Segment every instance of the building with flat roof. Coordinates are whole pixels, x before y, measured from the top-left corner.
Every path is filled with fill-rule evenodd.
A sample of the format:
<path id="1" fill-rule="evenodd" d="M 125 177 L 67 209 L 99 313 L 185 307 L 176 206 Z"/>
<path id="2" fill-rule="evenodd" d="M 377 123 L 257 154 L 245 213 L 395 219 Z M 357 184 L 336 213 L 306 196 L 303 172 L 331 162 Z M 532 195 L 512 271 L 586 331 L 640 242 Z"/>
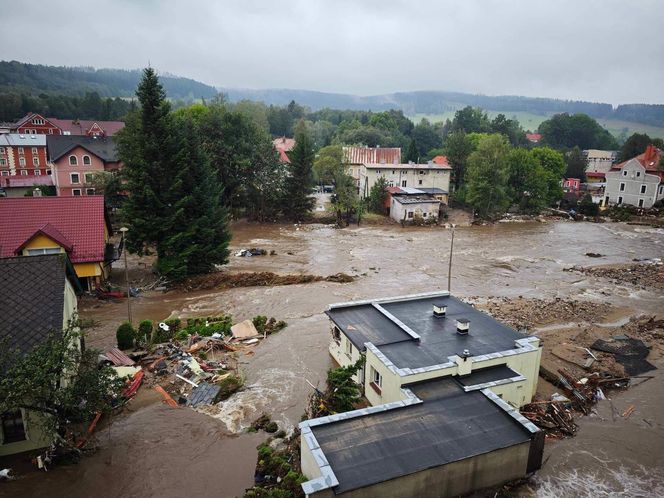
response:
<path id="1" fill-rule="evenodd" d="M 359 170 L 359 180 L 360 196 L 363 198 L 368 196 L 373 186 L 381 176 L 386 179 L 388 186 L 407 188 L 413 187 L 417 189 L 428 188 L 434 188 L 449 192 L 450 175 L 452 170 L 451 166 L 446 162 L 436 163 L 432 161 L 425 164 L 417 164 L 413 163 L 401 164 L 377 163 L 363 163 Z"/>
<path id="2" fill-rule="evenodd" d="M 329 352 L 340 366 L 352 365 L 364 355 L 365 364 L 355 377 L 371 407 L 302 422 L 302 470 L 311 480 L 303 484 L 305 494 L 319 496 L 453 496 L 521 477 L 540 467 L 544 439 L 541 431 L 519 414 L 518 408 L 531 401 L 536 389 L 541 352 L 539 339 L 522 334 L 444 292 L 439 292 L 331 305 L 326 313 L 331 320 L 332 336 Z"/>

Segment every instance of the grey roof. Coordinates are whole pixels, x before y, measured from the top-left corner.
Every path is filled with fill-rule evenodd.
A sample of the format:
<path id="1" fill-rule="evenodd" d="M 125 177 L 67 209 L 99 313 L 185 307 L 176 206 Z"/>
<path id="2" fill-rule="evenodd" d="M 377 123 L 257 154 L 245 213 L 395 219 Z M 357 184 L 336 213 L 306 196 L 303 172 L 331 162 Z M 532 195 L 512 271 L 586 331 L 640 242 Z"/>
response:
<path id="1" fill-rule="evenodd" d="M 469 350 L 471 357 L 515 349 L 515 341 L 525 336 L 485 314 L 451 296 L 434 296 L 415 299 L 389 300 L 380 300 L 380 306 L 388 312 L 387 314 L 371 311 L 372 305 L 351 303 L 330 309 L 327 314 L 339 328 L 356 346 L 362 341 L 371 342 L 398 368 L 418 368 L 447 363 L 449 356 L 461 354 L 465 349 Z M 465 318 L 470 320 L 469 334 L 463 336 L 456 333 L 456 318 Z M 446 317 L 441 318 L 433 317 L 433 303 L 447 305 Z M 401 325 L 404 325 L 420 336 L 419 340 L 404 336 L 408 334 Z M 397 334 L 396 327 L 404 331 L 403 335 Z"/>
<path id="2" fill-rule="evenodd" d="M 517 420 L 481 391 L 466 392 L 450 377 L 408 386 L 413 392 L 423 402 L 310 427 L 339 484 L 333 488 L 336 494 L 374 484 L 511 446 L 528 442 L 532 433 Z"/>
<path id="3" fill-rule="evenodd" d="M 19 134 L 11 133 L 9 134 L 0 134 L 0 146 L 16 146 L 29 147 L 46 146 L 46 135 L 42 134 Z"/>
<path id="4" fill-rule="evenodd" d="M 518 377 L 521 375 L 505 365 L 500 365 L 498 366 L 484 368 L 472 371 L 472 373 L 458 378 L 459 383 L 464 386 L 473 386 Z"/>
<path id="5" fill-rule="evenodd" d="M 112 137 L 94 137 L 71 135 L 48 135 L 46 140 L 47 144 L 49 157 L 51 161 L 56 161 L 68 152 L 78 146 L 83 148 L 107 162 L 115 162 L 119 160 L 115 142 Z"/>
<path id="6" fill-rule="evenodd" d="M 187 401 L 187 404 L 194 407 L 201 405 L 208 405 L 213 403 L 221 390 L 221 386 L 204 382 L 203 382 L 193 389 Z"/>
<path id="7" fill-rule="evenodd" d="M 63 330 L 64 294 L 66 277 L 78 288 L 78 282 L 66 255 L 55 254 L 39 256 L 24 256 L 0 259 L 0 308 L 2 315 L 0 322 L 0 340 L 7 340 L 10 348 L 26 353 L 46 338 L 50 332 Z"/>
<path id="8" fill-rule="evenodd" d="M 431 197 L 425 196 L 415 196 L 409 195 L 407 196 L 393 195 L 393 199 L 403 205 L 418 204 L 426 203 L 429 204 L 440 204 L 440 200 Z"/>
<path id="9" fill-rule="evenodd" d="M 436 194 L 447 194 L 449 193 L 445 190 L 440 188 L 435 187 L 433 188 L 419 188 L 419 190 L 427 194 L 433 195 Z"/>

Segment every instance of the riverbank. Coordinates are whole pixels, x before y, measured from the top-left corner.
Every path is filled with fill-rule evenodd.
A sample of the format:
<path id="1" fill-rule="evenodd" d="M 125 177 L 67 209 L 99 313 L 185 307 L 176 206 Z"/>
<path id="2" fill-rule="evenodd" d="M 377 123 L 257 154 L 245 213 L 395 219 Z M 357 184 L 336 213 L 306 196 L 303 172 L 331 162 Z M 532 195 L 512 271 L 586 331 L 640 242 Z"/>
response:
<path id="1" fill-rule="evenodd" d="M 330 275 L 344 273 L 358 277 L 348 284 L 322 281 L 284 286 L 242 287 L 191 291 L 147 292 L 131 301 L 134 320 L 150 319 L 158 322 L 169 317 L 213 316 L 230 313 L 237 322 L 258 315 L 278 316 L 290 325 L 262 342 L 253 356 L 241 358 L 240 366 L 245 376 L 245 389 L 220 405 L 212 418 L 189 409 L 170 412 L 158 402 L 140 411 L 114 423 L 108 445 L 143 454 L 154 467 L 164 457 L 176 478 L 163 477 L 172 488 L 158 487 L 161 497 L 179 496 L 189 490 L 180 468 L 198 476 L 189 461 L 200 451 L 215 463 L 215 473 L 206 472 L 203 482 L 220 497 L 237 495 L 226 491 L 227 482 L 241 484 L 253 478 L 257 442 L 247 440 L 243 432 L 264 411 L 284 429 L 292 429 L 301 418 L 312 384 L 323 386 L 326 370 L 332 365 L 327 348 L 330 340 L 329 323 L 323 313 L 330 303 L 446 289 L 451 231 L 442 229 L 355 227 L 339 230 L 325 225 L 258 225 L 243 223 L 234 227 L 231 251 L 254 246 L 276 251 L 276 256 L 231 257 L 227 272 L 271 272 L 284 275 Z M 567 268 L 597 265 L 598 260 L 585 255 L 590 252 L 603 253 L 602 264 L 632 264 L 634 259 L 660 258 L 664 247 L 664 233 L 619 223 L 524 222 L 456 229 L 451 292 L 462 298 L 507 300 L 505 309 L 515 306 L 515 318 L 530 330 L 570 323 L 566 306 L 573 304 L 589 323 L 613 323 L 626 316 L 661 314 L 662 291 L 639 287 L 627 282 L 614 282 L 600 275 L 562 271 Z M 60 489 L 98 495 L 100 484 L 122 476 L 122 491 L 113 483 L 108 484 L 109 497 L 126 495 L 133 487 L 143 490 L 143 478 L 131 465 L 150 473 L 149 468 L 128 458 L 113 458 L 96 484 L 89 473 L 101 471 L 84 460 L 81 465 L 49 471 L 50 497 L 69 496 Z M 127 302 L 85 300 L 81 306 L 81 317 L 100 323 L 88 333 L 87 346 L 102 348 L 114 345 L 116 328 L 126 315 Z M 247 468 L 228 467 L 200 446 L 207 444 L 222 455 L 230 443 L 236 451 L 247 452 Z M 615 439 L 595 438 L 592 450 L 595 455 L 609 450 L 617 461 L 639 450 L 626 441 L 623 453 Z M 576 438 L 547 445 L 547 451 L 569 453 L 568 468 L 588 466 L 588 458 L 566 449 Z M 553 329 L 537 331 L 547 345 L 552 343 Z M 643 384 L 644 398 L 658 386 L 653 379 Z M 177 445 L 156 444 L 160 433 L 177 441 Z M 546 464 L 541 473 L 555 481 L 555 471 Z M 520 296 L 527 301 L 528 309 L 510 304 Z M 173 433 L 182 425 L 192 430 L 180 437 Z M 585 327 L 581 318 L 567 329 L 574 330 Z M 658 417 L 651 419 L 657 432 L 664 424 Z M 583 434 L 586 417 L 580 419 L 579 437 Z M 541 303 L 554 303 L 557 299 L 566 304 L 546 307 Z M 22 490 L 31 495 L 33 480 Z M 204 430 L 193 429 L 205 417 Z M 594 462 L 596 472 L 601 472 L 601 462 Z M 122 275 L 123 263 L 118 261 L 117 268 Z M 534 315 L 542 307 L 550 312 Z M 535 322 L 528 320 L 529 315 L 538 316 Z M 10 487 L 0 485 L 0 494 Z M 628 431 L 617 436 L 629 437 Z M 656 471 L 656 461 L 649 466 Z"/>

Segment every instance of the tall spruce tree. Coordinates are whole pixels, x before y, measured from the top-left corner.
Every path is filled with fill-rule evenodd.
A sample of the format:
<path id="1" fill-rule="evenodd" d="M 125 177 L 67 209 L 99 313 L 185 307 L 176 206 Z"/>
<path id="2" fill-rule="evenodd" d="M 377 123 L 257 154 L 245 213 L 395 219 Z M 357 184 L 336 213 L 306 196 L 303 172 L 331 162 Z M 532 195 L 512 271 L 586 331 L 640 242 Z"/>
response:
<path id="1" fill-rule="evenodd" d="M 407 149 L 405 158 L 405 162 L 409 162 L 418 163 L 419 161 L 419 156 L 418 147 L 415 139 L 411 139 L 411 140 Z"/>
<path id="2" fill-rule="evenodd" d="M 211 271 L 215 264 L 227 263 L 229 236 L 227 211 L 221 204 L 221 186 L 200 142 L 198 128 L 192 118 L 184 116 L 176 120 L 177 127 L 178 151 L 175 160 L 179 168 L 172 180 L 171 187 L 168 193 L 168 201 L 171 211 L 157 267 L 161 273 L 175 279 Z"/>
<path id="3" fill-rule="evenodd" d="M 175 151 L 170 106 L 165 99 L 165 93 L 154 70 L 146 67 L 136 93 L 140 104 L 140 110 L 130 113 L 125 128 L 116 136 L 120 159 L 125 163 L 124 174 L 127 182 L 126 186 L 129 196 L 123 207 L 122 216 L 130 228 L 127 239 L 127 249 L 142 255 L 150 252 L 151 248 L 155 247 L 159 257 L 170 210 L 167 201 L 173 158 Z"/>
<path id="4" fill-rule="evenodd" d="M 312 143 L 303 122 L 299 122 L 294 139 L 296 143 L 289 156 L 290 161 L 289 174 L 285 182 L 283 209 L 284 215 L 295 221 L 300 221 L 308 215 L 315 205 L 315 200 L 311 195 L 311 190 L 313 186 L 313 174 L 312 170 L 314 158 Z"/>

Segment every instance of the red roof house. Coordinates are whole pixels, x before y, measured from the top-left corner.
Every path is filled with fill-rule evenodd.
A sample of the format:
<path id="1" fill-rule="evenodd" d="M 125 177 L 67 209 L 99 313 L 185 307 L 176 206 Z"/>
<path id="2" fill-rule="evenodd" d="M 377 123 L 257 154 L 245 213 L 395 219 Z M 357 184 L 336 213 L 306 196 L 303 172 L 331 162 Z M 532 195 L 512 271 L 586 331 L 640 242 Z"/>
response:
<path id="1" fill-rule="evenodd" d="M 542 135 L 537 133 L 528 133 L 527 132 L 526 137 L 530 142 L 537 143 L 541 141 Z"/>
<path id="2" fill-rule="evenodd" d="M 435 164 L 443 166 L 451 169 L 448 159 L 446 156 L 439 155 L 434 157 L 433 156 L 432 162 Z"/>
<path id="3" fill-rule="evenodd" d="M 283 163 L 291 163 L 287 153 L 293 149 L 295 145 L 295 139 L 293 138 L 280 137 L 273 140 L 273 145 L 279 154 L 280 161 Z"/>
<path id="4" fill-rule="evenodd" d="M 0 198 L 0 258 L 22 255 L 27 256 L 64 252 L 68 255 L 81 282 L 89 289 L 97 287 L 107 276 L 110 269 L 110 263 L 106 257 L 107 245 L 111 228 L 105 210 L 103 196 L 88 196 L 86 197 L 42 197 Z"/>
<path id="5" fill-rule="evenodd" d="M 94 137 L 107 136 L 112 136 L 125 127 L 125 123 L 120 121 L 106 121 L 84 120 L 75 119 L 71 120 L 52 118 L 48 120 L 61 129 L 63 135 L 90 136 Z"/>

